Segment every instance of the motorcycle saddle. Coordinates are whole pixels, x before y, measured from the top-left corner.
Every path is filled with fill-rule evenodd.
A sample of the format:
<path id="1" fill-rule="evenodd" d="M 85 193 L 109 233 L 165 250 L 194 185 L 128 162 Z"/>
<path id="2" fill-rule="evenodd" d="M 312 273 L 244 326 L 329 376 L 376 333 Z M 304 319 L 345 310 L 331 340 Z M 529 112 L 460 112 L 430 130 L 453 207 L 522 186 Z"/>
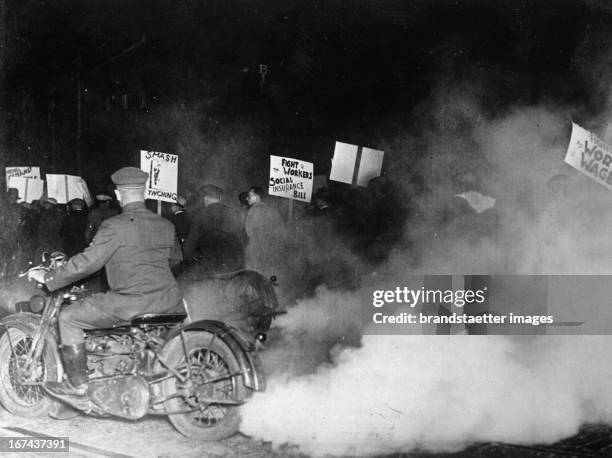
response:
<path id="1" fill-rule="evenodd" d="M 145 314 L 137 315 L 131 319 L 129 325 L 131 326 L 154 325 L 169 325 L 179 323 L 185 320 L 188 314 L 180 313 L 147 313 Z"/>
<path id="2" fill-rule="evenodd" d="M 128 333 L 132 327 L 161 326 L 167 326 L 180 323 L 185 320 L 188 314 L 180 313 L 146 313 L 132 317 L 129 321 L 119 323 L 111 328 L 104 328 L 85 330 L 85 333 L 92 336 L 118 332 L 123 333 Z"/>

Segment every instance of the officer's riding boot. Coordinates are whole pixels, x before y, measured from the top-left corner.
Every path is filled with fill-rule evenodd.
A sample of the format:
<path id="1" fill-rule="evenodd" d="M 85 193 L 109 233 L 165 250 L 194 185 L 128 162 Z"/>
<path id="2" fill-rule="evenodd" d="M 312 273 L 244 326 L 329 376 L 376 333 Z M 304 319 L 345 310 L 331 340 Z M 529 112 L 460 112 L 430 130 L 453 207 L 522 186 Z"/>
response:
<path id="1" fill-rule="evenodd" d="M 61 350 L 63 365 L 68 379 L 61 382 L 47 382 L 44 387 L 52 394 L 58 396 L 84 396 L 87 392 L 88 385 L 87 366 L 87 356 L 85 343 L 73 345 L 62 345 Z"/>

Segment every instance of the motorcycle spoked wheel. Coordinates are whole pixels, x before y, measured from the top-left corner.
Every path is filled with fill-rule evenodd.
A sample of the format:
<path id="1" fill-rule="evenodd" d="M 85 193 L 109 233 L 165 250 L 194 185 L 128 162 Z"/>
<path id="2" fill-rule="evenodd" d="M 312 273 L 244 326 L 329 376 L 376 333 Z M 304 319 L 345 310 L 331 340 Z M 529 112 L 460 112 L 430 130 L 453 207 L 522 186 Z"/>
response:
<path id="1" fill-rule="evenodd" d="M 46 395 L 41 385 L 24 385 L 19 383 L 17 375 L 18 364 L 24 364 L 25 356 L 32 346 L 32 337 L 30 333 L 22 329 L 14 327 L 9 327 L 7 332 L 3 333 L 0 339 L 0 403 L 12 414 L 25 417 L 35 417 L 46 416 L 57 408 L 57 402 Z M 46 382 L 52 373 L 56 373 L 59 362 L 46 344 L 40 359 L 34 366 L 35 382 Z M 14 349 L 14 355 L 11 347 L 11 342 Z M 10 341 L 6 333 L 10 333 Z"/>
<path id="2" fill-rule="evenodd" d="M 229 437 L 238 431 L 240 422 L 239 406 L 235 405 L 198 403 L 198 396 L 215 399 L 242 400 L 247 396 L 242 376 L 229 376 L 240 371 L 239 364 L 229 347 L 219 338 L 208 332 L 202 331 L 185 332 L 185 341 L 191 374 L 187 379 L 187 383 L 183 383 L 175 377 L 166 380 L 162 386 L 162 392 L 166 398 L 182 392 L 183 396 L 168 399 L 164 404 L 168 412 L 197 408 L 194 412 L 169 415 L 169 419 L 179 432 L 189 438 L 202 441 L 215 441 Z M 183 375 L 187 375 L 188 371 L 181 337 L 177 336 L 169 343 L 164 352 L 165 361 Z M 206 380 L 217 379 L 216 382 L 206 383 Z"/>

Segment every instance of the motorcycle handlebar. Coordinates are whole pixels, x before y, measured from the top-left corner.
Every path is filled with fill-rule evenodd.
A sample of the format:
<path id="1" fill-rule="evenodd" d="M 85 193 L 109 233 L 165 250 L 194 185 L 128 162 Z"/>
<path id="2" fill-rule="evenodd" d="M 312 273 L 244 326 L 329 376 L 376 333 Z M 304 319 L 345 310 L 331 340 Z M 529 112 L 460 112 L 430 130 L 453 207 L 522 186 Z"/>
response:
<path id="1" fill-rule="evenodd" d="M 26 277 L 29 273 L 36 270 L 40 270 L 51 271 L 52 269 L 51 267 L 47 266 L 45 266 L 41 264 L 41 265 L 34 266 L 30 268 L 25 271 L 19 273 L 18 276 L 20 278 Z"/>
<path id="2" fill-rule="evenodd" d="M 58 267 L 62 265 L 66 262 L 68 258 L 64 252 L 57 251 L 50 254 L 46 252 L 42 254 L 43 261 L 41 264 L 31 267 L 25 271 L 19 273 L 17 277 L 22 278 L 26 276 L 31 272 L 35 270 L 43 270 L 47 272 L 53 270 Z"/>

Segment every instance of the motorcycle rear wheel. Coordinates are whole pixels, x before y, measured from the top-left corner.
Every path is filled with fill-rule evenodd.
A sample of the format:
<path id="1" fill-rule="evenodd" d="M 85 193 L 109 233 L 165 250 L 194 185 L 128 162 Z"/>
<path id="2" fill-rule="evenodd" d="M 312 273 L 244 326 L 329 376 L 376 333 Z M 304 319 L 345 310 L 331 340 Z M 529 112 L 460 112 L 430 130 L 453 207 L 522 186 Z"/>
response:
<path id="1" fill-rule="evenodd" d="M 37 417 L 46 416 L 57 408 L 56 401 L 46 395 L 41 385 L 30 385 L 20 384 L 17 378 L 17 370 L 23 363 L 32 343 L 32 335 L 27 331 L 17 327 L 9 327 L 7 332 L 4 332 L 0 338 L 0 403 L 12 414 L 24 417 Z M 35 381 L 43 383 L 50 379 L 57 369 L 59 363 L 46 345 L 41 358 L 35 365 Z M 14 350 L 14 355 L 11 347 L 11 342 Z M 10 333 L 10 341 L 7 334 Z"/>
<path id="2" fill-rule="evenodd" d="M 175 428 L 182 434 L 194 440 L 207 441 L 215 441 L 230 437 L 238 431 L 240 422 L 239 405 L 218 404 L 202 402 L 197 398 L 220 399 L 231 401 L 242 401 L 247 395 L 242 376 L 236 375 L 240 370 L 239 363 L 228 346 L 219 338 L 206 331 L 185 332 L 185 345 L 188 354 L 189 366 L 185 363 L 185 354 L 180 335 L 173 339 L 166 348 L 164 361 L 187 378 L 186 384 L 174 377 L 165 381 L 162 388 L 165 397 L 174 396 L 178 393 L 183 395 L 169 399 L 165 403 L 166 410 L 170 412 L 198 408 L 194 412 L 170 414 L 169 418 Z M 217 381 L 206 382 L 213 379 Z"/>

